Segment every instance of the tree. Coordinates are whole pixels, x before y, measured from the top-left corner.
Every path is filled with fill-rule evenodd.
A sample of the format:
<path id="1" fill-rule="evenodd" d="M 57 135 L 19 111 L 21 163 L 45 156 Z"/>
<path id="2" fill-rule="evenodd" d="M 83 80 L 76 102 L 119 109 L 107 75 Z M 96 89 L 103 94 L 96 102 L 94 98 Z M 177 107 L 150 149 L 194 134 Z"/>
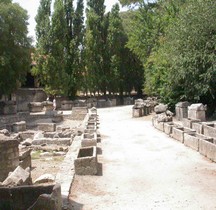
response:
<path id="1" fill-rule="evenodd" d="M 201 102 L 208 105 L 210 112 L 214 111 L 216 100 L 216 91 L 215 87 L 216 77 L 216 62 L 215 47 L 216 43 L 215 39 L 216 35 L 215 27 L 216 9 L 215 11 L 216 3 L 214 0 L 208 0 L 204 1 L 200 0 L 189 0 L 183 10 L 181 10 L 176 21 L 168 28 L 167 39 L 164 52 L 167 54 L 167 59 L 170 63 L 170 67 L 168 70 L 168 78 L 169 82 L 167 88 L 167 93 L 174 92 L 176 93 L 170 95 L 169 101 L 187 100 L 193 102 Z"/>
<path id="2" fill-rule="evenodd" d="M 106 95 L 107 85 L 107 77 L 106 75 L 108 66 L 106 62 L 107 62 L 107 53 L 106 49 L 107 43 L 107 37 L 108 19 L 108 15 L 104 16 L 105 10 L 104 1 L 93 0 L 89 0 L 87 3 L 88 6 L 87 11 L 87 19 L 86 30 L 85 45 L 86 52 L 85 52 L 87 63 L 86 62 L 87 73 L 86 75 L 88 79 L 88 85 L 91 92 L 102 91 Z"/>
<path id="3" fill-rule="evenodd" d="M 39 6 L 38 14 L 36 18 L 37 24 L 36 31 L 37 29 L 37 69 L 36 73 L 40 76 L 42 82 L 45 86 L 47 91 L 52 94 L 64 94 L 68 96 L 75 96 L 78 86 L 80 83 L 80 76 L 82 73 L 81 52 L 80 47 L 82 46 L 83 36 L 83 8 L 84 10 L 83 0 L 78 0 L 76 11 L 74 11 L 73 4 L 73 0 L 55 0 L 53 13 L 50 17 L 50 8 L 51 0 L 41 0 L 40 7 Z"/>
<path id="4" fill-rule="evenodd" d="M 68 75 L 69 80 L 68 87 L 69 87 L 68 91 L 68 95 L 73 97 L 81 86 L 83 75 L 83 68 L 84 68 L 82 60 L 83 36 L 84 38 L 84 15 L 83 17 L 84 7 L 83 0 L 78 0 L 76 9 L 75 12 L 71 6 L 72 4 L 73 6 L 72 0 L 70 4 L 66 4 L 65 7 L 66 12 L 67 16 L 67 26 L 68 30 L 67 35 L 67 67 L 66 71 Z"/>
<path id="5" fill-rule="evenodd" d="M 27 12 L 17 4 L 12 2 L 8 0 L 1 0 L 0 3 L 0 96 L 4 94 L 6 95 L 10 94 L 15 91 L 19 84 L 25 81 L 26 74 L 30 67 L 31 58 L 30 57 L 30 51 L 31 41 L 27 34 L 28 34 L 27 26 L 28 24 L 28 19 Z"/>

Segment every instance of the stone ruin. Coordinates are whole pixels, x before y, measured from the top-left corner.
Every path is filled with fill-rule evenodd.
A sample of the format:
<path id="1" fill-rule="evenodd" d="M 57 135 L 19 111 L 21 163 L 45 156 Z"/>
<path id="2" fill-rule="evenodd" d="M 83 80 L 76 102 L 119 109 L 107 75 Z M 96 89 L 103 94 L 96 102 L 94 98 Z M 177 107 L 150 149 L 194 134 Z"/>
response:
<path id="1" fill-rule="evenodd" d="M 52 108 L 44 110 L 44 114 L 40 114 L 35 117 L 34 113 L 31 113 L 32 119 L 31 117 L 32 122 L 28 121 L 17 121 L 19 122 L 8 121 L 8 123 L 12 122 L 9 130 L 5 129 L 0 130 L 0 209 L 8 210 L 12 208 L 16 210 L 23 209 L 58 209 L 62 209 L 61 186 L 55 182 L 55 177 L 52 177 L 48 174 L 32 182 L 31 175 L 31 153 L 36 149 L 46 149 L 50 145 L 56 145 L 53 147 L 66 148 L 73 144 L 73 139 L 77 136 L 81 135 L 84 142 L 88 141 L 88 145 L 93 148 L 94 162 L 94 168 L 92 174 L 97 174 L 97 160 L 95 155 L 97 150 L 96 147 L 92 147 L 92 141 L 96 146 L 95 142 L 98 138 L 97 127 L 98 123 L 97 110 L 93 108 L 87 122 L 85 120 L 85 126 L 81 131 L 81 133 L 77 127 L 84 119 L 88 114 L 88 109 L 85 107 L 76 107 L 70 114 L 62 115 L 64 114 L 55 112 L 53 115 L 47 115 L 46 111 L 51 111 Z M 75 123 L 75 127 L 68 125 L 62 125 L 57 122 L 53 122 L 53 116 L 61 117 L 60 121 L 69 119 L 73 119 Z M 55 152 L 44 152 L 44 155 L 66 156 L 68 148 L 64 151 Z M 85 152 L 79 152 L 79 159 L 85 154 Z M 89 169 L 82 169 L 85 171 L 92 171 L 86 166 L 85 167 Z M 13 117 L 10 119 L 18 119 Z M 94 126 L 91 124 L 95 122 Z M 77 118 L 74 120 L 73 117 Z M 72 179 L 70 181 L 71 184 Z"/>
<path id="2" fill-rule="evenodd" d="M 81 136 L 81 146 L 78 153 L 77 158 L 74 160 L 75 172 L 78 175 L 96 175 L 98 171 L 97 152 L 97 143 L 99 138 L 98 129 L 99 122 L 97 113 L 97 109 L 93 107 L 90 111 L 88 118 L 84 126 L 84 131 L 82 135 Z"/>
<path id="3" fill-rule="evenodd" d="M 206 116 L 205 114 L 207 107 L 202 104 L 193 104 L 189 106 L 189 103 L 181 103 L 183 102 L 177 104 L 176 108 L 178 113 L 176 113 L 176 120 L 182 120 L 180 121 L 172 121 L 168 122 L 163 120 L 162 121 L 158 121 L 153 118 L 153 123 L 154 127 L 164 132 L 172 138 L 197 151 L 202 155 L 206 157 L 212 161 L 216 162 L 216 124 L 213 122 L 206 122 Z M 186 109 L 187 111 L 189 113 L 186 113 Z"/>
<path id="4" fill-rule="evenodd" d="M 132 117 L 139 117 L 146 116 L 153 112 L 154 108 L 157 104 L 157 102 L 156 98 L 152 98 L 148 97 L 146 100 L 140 99 L 135 100 L 134 106 L 132 108 L 133 114 L 132 112 Z"/>

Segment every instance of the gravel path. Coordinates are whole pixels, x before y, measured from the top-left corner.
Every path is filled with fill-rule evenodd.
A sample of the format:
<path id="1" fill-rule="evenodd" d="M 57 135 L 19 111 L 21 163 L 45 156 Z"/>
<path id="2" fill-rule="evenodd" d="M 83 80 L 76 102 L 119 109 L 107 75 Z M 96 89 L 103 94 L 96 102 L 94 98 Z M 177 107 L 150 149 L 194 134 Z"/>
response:
<path id="1" fill-rule="evenodd" d="M 140 210 L 172 210 L 179 209 L 196 210 L 200 209 L 207 210 L 211 210 L 216 209 L 216 163 L 211 162 L 197 152 L 170 138 L 165 134 L 155 129 L 151 124 L 150 117 L 132 118 L 132 106 L 120 107 L 102 109 L 98 109 L 100 120 L 100 131 L 102 135 L 102 141 L 98 146 L 102 148 L 102 154 L 98 154 L 98 159 L 101 166 L 101 171 L 98 176 L 76 176 L 73 183 L 70 196 L 72 209 L 79 210 Z"/>

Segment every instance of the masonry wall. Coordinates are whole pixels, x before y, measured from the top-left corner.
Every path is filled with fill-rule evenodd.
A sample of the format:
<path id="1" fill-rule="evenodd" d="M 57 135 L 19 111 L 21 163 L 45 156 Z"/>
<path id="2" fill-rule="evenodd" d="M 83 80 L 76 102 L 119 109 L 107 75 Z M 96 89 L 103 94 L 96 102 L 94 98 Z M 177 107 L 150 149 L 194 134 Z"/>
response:
<path id="1" fill-rule="evenodd" d="M 19 142 L 16 140 L 0 140 L 0 182 L 3 182 L 7 177 L 9 172 L 14 171 L 15 169 L 19 164 L 19 151 L 18 146 Z"/>
<path id="2" fill-rule="evenodd" d="M 6 188 L 7 187 L 0 188 L 0 209 L 3 210 L 25 210 L 27 209 L 36 202 L 37 198 L 42 194 L 51 194 L 53 189 L 54 185 L 50 185 L 46 186 L 22 186 L 18 187 Z"/>

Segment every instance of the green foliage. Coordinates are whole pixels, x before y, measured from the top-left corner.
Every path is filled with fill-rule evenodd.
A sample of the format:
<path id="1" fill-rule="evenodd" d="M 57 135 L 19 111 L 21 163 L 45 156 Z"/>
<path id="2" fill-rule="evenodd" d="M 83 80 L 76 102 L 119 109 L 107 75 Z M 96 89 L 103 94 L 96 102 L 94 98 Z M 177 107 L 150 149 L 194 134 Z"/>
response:
<path id="1" fill-rule="evenodd" d="M 11 1 L 0 1 L 0 96 L 3 94 L 7 95 L 12 93 L 17 88 L 20 83 L 24 82 L 26 74 L 30 67 L 30 46 L 31 40 L 27 37 L 28 32 L 27 27 L 28 23 L 27 22 L 28 19 L 27 12 L 17 4 L 11 3 Z"/>
<path id="2" fill-rule="evenodd" d="M 166 48 L 167 50 L 167 54 L 171 67 L 169 70 L 169 78 L 172 82 L 170 85 L 171 90 L 178 89 L 178 94 L 172 99 L 186 99 L 193 102 L 200 102 L 207 103 L 210 107 L 216 100 L 216 92 L 215 87 L 216 77 L 216 70 L 215 66 L 216 56 L 215 57 L 216 35 L 215 25 L 216 12 L 215 8 L 216 2 L 212 0 L 208 0 L 204 1 L 200 0 L 196 1 L 192 0 L 186 4 L 186 7 L 182 8 L 177 20 L 168 28 Z"/>
<path id="3" fill-rule="evenodd" d="M 83 14 L 83 0 L 78 0 L 75 12 L 73 6 L 73 0 L 55 0 L 54 7 L 54 11 L 52 16 L 50 10 L 51 0 L 41 0 L 36 19 L 37 25 L 36 29 L 37 33 L 37 51 L 36 55 L 37 65 L 37 72 L 35 69 L 42 83 L 50 94 L 64 94 L 68 96 L 74 96 L 80 83 L 83 66 L 81 62 L 81 51 L 80 46 L 82 46 L 83 38 L 83 29 L 84 31 L 83 23 L 84 19 Z"/>

